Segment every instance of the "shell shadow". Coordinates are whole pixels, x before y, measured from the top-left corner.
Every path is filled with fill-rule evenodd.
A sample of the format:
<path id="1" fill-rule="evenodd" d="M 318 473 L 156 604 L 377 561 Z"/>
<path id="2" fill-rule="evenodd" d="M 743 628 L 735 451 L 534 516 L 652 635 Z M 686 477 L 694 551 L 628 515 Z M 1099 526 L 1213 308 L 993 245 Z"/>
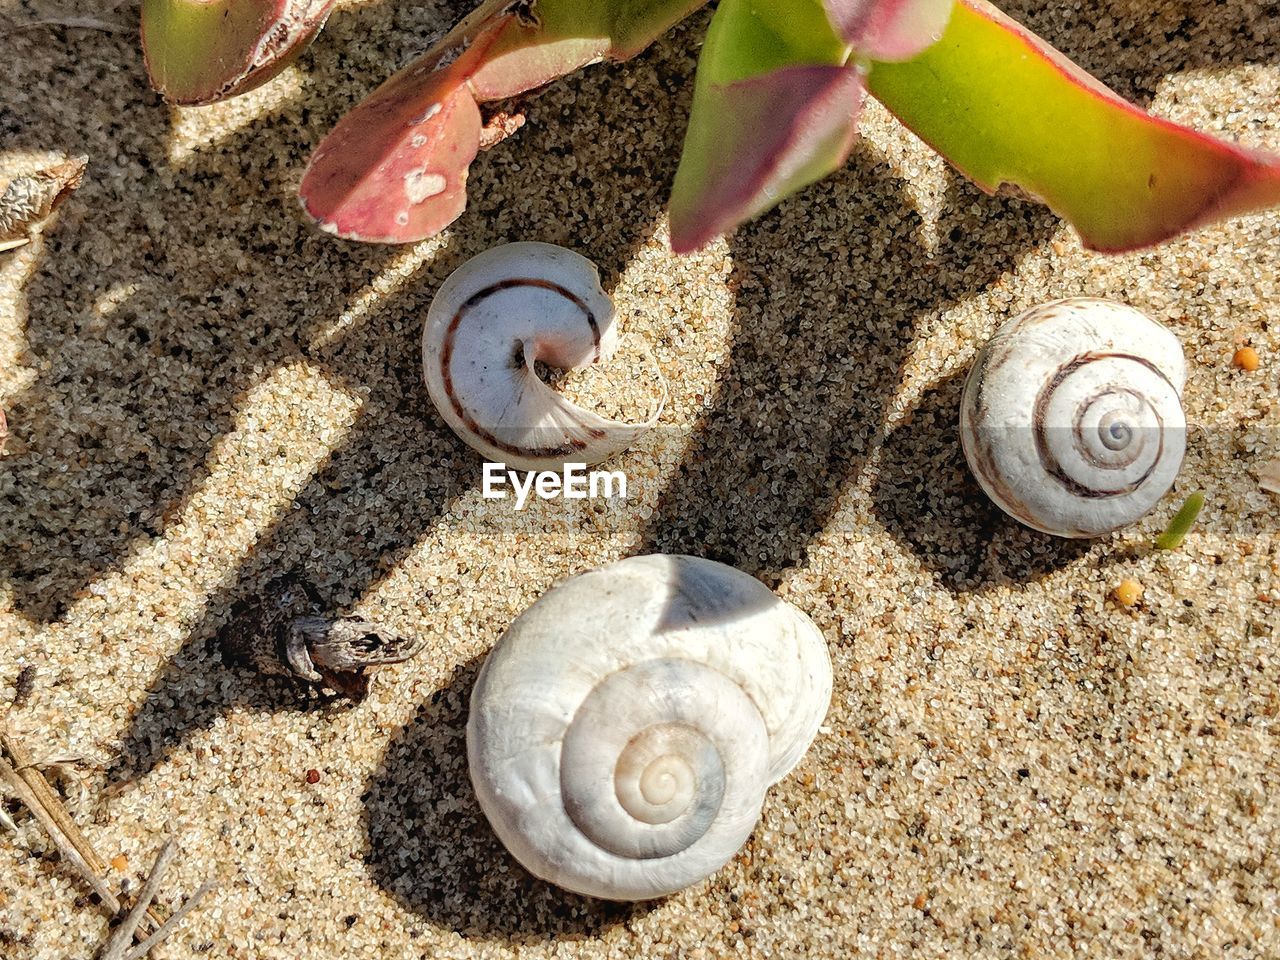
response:
<path id="1" fill-rule="evenodd" d="M 465 735 L 470 693 L 483 660 L 482 655 L 455 669 L 447 683 L 419 708 L 417 715 L 394 735 L 363 796 L 368 843 L 365 858 L 371 878 L 405 907 L 434 926 L 449 929 L 466 938 L 499 939 L 507 943 L 533 944 L 595 937 L 660 903 L 622 904 L 578 896 L 532 877 L 511 857 L 491 829 L 472 790 L 467 770 Z"/>
<path id="2" fill-rule="evenodd" d="M 854 484 L 880 441 L 883 426 L 921 323 L 953 303 L 985 289 L 1055 231 L 1057 223 L 1045 209 L 1013 198 L 983 197 L 967 182 L 951 177 L 936 232 L 941 242 L 928 253 L 923 244 L 924 221 L 887 165 L 864 146 L 844 169 L 739 230 L 733 238 L 734 345 L 719 374 L 714 402 L 695 426 L 691 449 L 642 533 L 642 551 L 690 553 L 729 563 L 775 587 L 787 568 L 804 562 L 813 539 L 828 529 L 846 491 Z M 841 244 L 816 243 L 814 235 L 840 232 Z"/>
<path id="3" fill-rule="evenodd" d="M 955 592 L 977 591 L 999 583 L 1035 581 L 1076 561 L 1091 551 L 1091 542 L 1058 538 L 1029 529 L 1008 516 L 988 498 L 970 472 L 961 447 L 959 432 L 959 411 L 967 369 L 951 375 L 925 391 L 911 415 L 888 434 L 881 448 L 879 470 L 872 492 L 873 512 L 888 533 L 914 554 L 942 585 Z"/>
<path id="4" fill-rule="evenodd" d="M 470 207 L 456 225 L 452 242 L 419 268 L 398 290 L 341 335 L 321 344 L 307 343 L 307 328 L 272 337 L 289 352 L 321 366 L 338 383 L 362 394 L 363 408 L 350 432 L 222 586 L 207 599 L 202 617 L 189 629 L 187 645 L 160 670 L 123 737 L 109 778 L 114 785 L 146 774 L 194 730 L 208 727 L 246 695 L 245 680 L 227 681 L 214 640 L 236 602 L 252 595 L 275 577 L 297 568 L 341 609 L 362 599 L 412 550 L 454 500 L 479 483 L 479 461 L 438 419 L 421 384 L 419 322 L 436 288 L 454 268 L 476 253 L 509 239 L 538 239 L 569 244 L 600 261 L 606 291 L 616 286 L 622 269 L 653 236 L 678 154 L 679 137 L 655 135 L 656 148 L 646 167 L 637 157 L 627 124 L 679 125 L 680 107 L 655 119 L 646 105 L 678 85 L 688 68 L 678 36 L 657 45 L 628 66 L 586 74 L 574 88 L 549 91 L 530 106 L 531 124 L 541 126 L 538 137 L 521 135 L 482 157 L 472 170 Z M 582 215 L 599 214 L 599 222 L 575 224 L 563 198 L 573 190 L 547 190 L 548 178 L 581 187 Z M 610 176 L 629 185 L 631 203 L 607 205 L 592 192 Z M 319 236 L 330 257 L 372 256 L 368 245 L 344 244 Z M 184 388 L 199 398 L 207 373 L 198 369 Z M 332 320 L 340 307 L 310 311 L 313 326 Z M 575 152 L 572 148 L 584 125 L 592 127 L 592 142 Z M 248 134 L 233 145 L 251 153 L 264 148 Z M 619 70 L 635 75 L 631 89 L 619 93 Z M 582 118 L 625 117 L 609 127 Z M 72 583 L 89 571 L 75 566 L 65 576 Z M 274 366 L 277 356 L 264 350 L 259 362 Z"/>
<path id="5" fill-rule="evenodd" d="M 209 726 L 217 716 L 234 709 L 257 715 L 264 715 L 292 711 L 321 717 L 345 709 L 348 702 L 285 678 L 263 677 L 247 669 L 224 669 L 213 675 L 205 666 L 210 663 L 221 663 L 221 651 L 216 637 L 207 637 L 202 642 L 189 644 L 166 667 L 165 707 L 162 724 L 150 719 L 132 725 L 125 750 L 118 754 L 107 770 L 104 794 L 110 796 L 124 792 L 131 782 L 131 777 L 140 766 L 148 769 L 173 747 L 169 739 L 171 729 L 187 730 Z"/>

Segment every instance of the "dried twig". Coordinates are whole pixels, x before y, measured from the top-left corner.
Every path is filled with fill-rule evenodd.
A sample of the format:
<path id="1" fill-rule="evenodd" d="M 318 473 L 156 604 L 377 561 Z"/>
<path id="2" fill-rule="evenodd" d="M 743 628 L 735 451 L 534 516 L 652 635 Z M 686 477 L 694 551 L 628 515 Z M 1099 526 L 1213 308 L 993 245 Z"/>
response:
<path id="1" fill-rule="evenodd" d="M 208 881 L 201 885 L 193 895 L 181 906 L 149 937 L 124 955 L 123 960 L 142 960 L 149 952 L 175 932 L 183 920 L 199 903 L 207 894 L 216 888 L 216 882 Z"/>
<path id="2" fill-rule="evenodd" d="M 88 866 L 98 875 L 106 874 L 107 866 L 69 815 L 25 746 L 0 725 L 0 751 L 7 753 L 12 760 L 14 770 L 30 790 L 47 816 L 52 820 Z"/>
<path id="3" fill-rule="evenodd" d="M 120 912 L 121 904 L 101 879 L 107 872 L 107 866 L 75 823 L 23 744 L 11 735 L 0 719 L 0 771 L 21 785 L 27 795 L 19 794 L 19 799 L 40 823 L 63 855 L 76 868 L 99 895 L 114 915 Z M 151 925 L 159 926 L 162 920 L 150 909 L 147 914 Z M 3 758 L 6 753 L 13 760 L 12 764 Z"/>
<path id="4" fill-rule="evenodd" d="M 4 756 L 0 756 L 0 778 L 7 782 L 19 801 L 28 808 L 58 849 L 64 860 L 74 868 L 98 895 L 105 907 L 114 915 L 120 912 L 121 904 L 114 894 L 101 878 L 85 861 L 79 852 L 64 835 L 57 822 L 23 778 Z"/>
<path id="5" fill-rule="evenodd" d="M 0 782 L 5 782 L 41 825 L 63 857 L 87 882 L 114 917 L 122 911 L 122 905 L 99 874 L 105 873 L 105 866 L 76 826 L 24 747 L 6 732 L 4 718 L 0 716 Z M 177 930 L 183 920 L 216 885 L 211 882 L 204 884 L 162 923 L 150 909 L 156 894 L 176 854 L 176 843 L 171 837 L 162 847 L 136 902 L 109 939 L 102 954 L 102 960 L 140 960 Z M 132 941 L 142 937 L 141 924 L 148 918 L 155 923 L 156 931 L 131 948 Z M 5 817 L 8 826 L 17 828 Z"/>
<path id="6" fill-rule="evenodd" d="M 134 935 L 156 895 L 166 873 L 175 858 L 177 850 L 174 840 L 171 836 L 162 846 L 135 904 L 110 937 L 102 954 L 101 960 L 121 960 L 132 943 Z"/>

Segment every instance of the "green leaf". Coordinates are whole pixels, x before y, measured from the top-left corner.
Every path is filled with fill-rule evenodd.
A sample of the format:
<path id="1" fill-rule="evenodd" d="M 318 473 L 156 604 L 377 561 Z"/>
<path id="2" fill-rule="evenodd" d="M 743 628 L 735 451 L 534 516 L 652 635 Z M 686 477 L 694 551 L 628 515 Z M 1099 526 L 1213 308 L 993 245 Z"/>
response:
<path id="1" fill-rule="evenodd" d="M 341 120 L 314 152 L 299 192 L 303 207 L 325 230 L 348 239 L 392 243 L 412 242 L 436 234 L 464 210 L 467 171 L 479 148 L 481 129 L 478 102 L 509 98 L 601 59 L 624 59 L 633 55 L 707 0 L 534 0 L 522 4 L 504 0 L 487 0 L 429 51 L 393 76 Z"/>
<path id="2" fill-rule="evenodd" d="M 231 97 L 269 81 L 304 51 L 326 20 L 335 0 L 142 0 L 141 35 L 145 62 L 152 85 L 168 102 L 182 104 L 207 104 Z"/>
<path id="3" fill-rule="evenodd" d="M 1197 226 L 1280 203 L 1280 157 L 1244 150 L 1150 115 L 1123 100 L 1047 44 L 983 0 L 958 0 L 942 40 L 908 63 L 875 63 L 868 79 L 869 91 L 918 135 L 988 192 L 1010 184 L 1042 200 L 1077 229 L 1086 247 L 1115 253 L 1156 244 Z"/>
<path id="4" fill-rule="evenodd" d="M 682 19 L 705 4 L 708 0 L 533 0 L 515 14 L 490 49 L 485 61 L 469 79 L 478 101 L 504 99 L 545 84 L 572 71 L 603 59 L 622 61 L 637 54 Z M 516 5 L 507 0 L 499 5 L 500 14 L 509 14 Z"/>
<path id="5" fill-rule="evenodd" d="M 1175 550 L 1181 547 L 1195 522 L 1198 518 L 1205 504 L 1205 495 L 1201 492 L 1195 492 L 1189 496 L 1161 536 L 1156 541 L 1156 548 L 1162 550 Z"/>
<path id="6" fill-rule="evenodd" d="M 862 97 L 862 77 L 858 68 L 846 65 L 851 49 L 836 35 L 819 0 L 723 0 L 714 16 L 699 63 L 692 113 L 670 203 L 671 244 L 678 253 L 693 250 L 841 166 L 853 144 Z"/>

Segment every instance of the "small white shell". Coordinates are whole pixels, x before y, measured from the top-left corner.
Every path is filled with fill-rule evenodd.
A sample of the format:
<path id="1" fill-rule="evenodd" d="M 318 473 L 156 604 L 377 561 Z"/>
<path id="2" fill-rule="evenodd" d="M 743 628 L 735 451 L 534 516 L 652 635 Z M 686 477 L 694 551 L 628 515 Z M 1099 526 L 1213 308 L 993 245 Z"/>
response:
<path id="1" fill-rule="evenodd" d="M 1180 343 L 1169 330 L 1129 306 L 1098 299 L 1076 299 L 1048 303 L 1027 311 L 1003 327 L 980 353 L 966 383 L 961 412 L 961 440 L 970 468 L 988 495 L 1011 516 L 1032 528 L 1063 537 L 1091 537 L 1104 535 L 1144 517 L 1174 484 L 1185 453 L 1186 427 L 1181 398 L 1187 370 Z"/>
<path id="2" fill-rule="evenodd" d="M 518 242 L 495 247 L 467 261 L 448 277 L 430 305 L 423 337 L 424 378 L 433 404 L 458 437 L 487 458 L 524 470 L 558 470 L 567 462 L 596 464 L 622 451 L 655 423 L 662 409 L 644 423 L 630 424 L 609 420 L 569 402 L 536 376 L 535 361 L 566 370 L 609 358 L 617 343 L 613 303 L 600 287 L 598 272 L 589 260 L 564 248 L 540 242 Z"/>
<path id="3" fill-rule="evenodd" d="M 642 900 L 666 895 L 707 877 L 734 856 L 755 827 L 767 788 L 787 774 L 807 750 L 828 707 L 833 679 L 825 641 L 813 622 L 747 574 L 711 561 L 683 556 L 638 556 L 574 577 L 556 586 L 518 617 L 488 657 L 472 694 L 467 734 L 471 778 L 481 805 L 500 840 L 532 874 L 578 893 L 616 900 Z"/>

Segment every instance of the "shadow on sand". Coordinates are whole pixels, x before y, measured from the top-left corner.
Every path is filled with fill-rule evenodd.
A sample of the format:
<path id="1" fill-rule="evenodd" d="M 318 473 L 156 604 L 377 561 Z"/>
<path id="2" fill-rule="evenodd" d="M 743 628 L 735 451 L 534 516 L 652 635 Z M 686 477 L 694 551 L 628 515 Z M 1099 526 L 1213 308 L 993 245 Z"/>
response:
<path id="1" fill-rule="evenodd" d="M 573 895 L 532 877 L 507 852 L 492 831 L 477 802 L 467 773 L 465 731 L 470 693 L 483 659 L 478 657 L 456 669 L 445 686 L 420 707 L 415 718 L 393 735 L 383 761 L 363 797 L 369 846 L 365 856 L 373 879 L 407 908 L 432 923 L 466 936 L 527 943 L 595 936 L 652 908 L 651 904 L 619 904 Z"/>
<path id="2" fill-rule="evenodd" d="M 602 264 L 607 288 L 656 229 L 677 160 L 696 45 L 708 17 L 701 13 L 630 66 L 597 68 L 533 101 L 529 127 L 473 168 L 470 209 L 453 230 L 451 243 L 358 325 L 319 346 L 317 336 L 397 254 L 389 249 L 334 242 L 303 225 L 292 195 L 307 152 L 346 108 L 460 10 L 417 15 L 405 2 L 343 8 L 304 61 L 308 82 L 221 140 L 178 160 L 170 156 L 169 113 L 148 93 L 132 35 L 72 38 L 57 83 L 72 102 L 7 99 L 0 107 L 0 134 L 11 149 L 84 151 L 95 159 L 85 186 L 45 240 L 45 262 L 27 286 L 28 350 L 53 365 L 7 405 L 15 442 L 0 480 L 0 574 L 21 613 L 37 623 L 57 620 L 74 594 L 158 535 L 202 479 L 210 448 L 229 428 L 241 398 L 271 371 L 302 356 L 322 366 L 340 386 L 369 392 L 356 427 L 224 586 L 211 596 L 185 647 L 156 677 L 123 742 L 111 777 L 117 784 L 144 774 L 187 736 L 238 704 L 261 710 L 326 708 L 241 676 L 223 676 L 215 638 L 235 602 L 296 566 L 341 606 L 363 597 L 426 534 L 454 494 L 474 483 L 475 467 L 462 445 L 438 424 L 418 383 L 418 319 L 442 279 L 469 255 L 511 238 L 572 244 Z M 872 453 L 922 319 L 982 290 L 1056 230 L 1057 220 L 1037 205 L 980 196 L 953 178 L 935 256 L 922 255 L 921 222 L 901 184 L 868 151 L 845 168 L 733 237 L 736 340 L 689 456 L 642 533 L 642 551 L 682 551 L 725 560 L 773 583 L 805 555 Z M 529 878 L 501 850 L 470 795 L 461 745 L 473 661 L 393 741 L 367 796 L 371 869 L 381 884 L 430 921 L 468 933 L 507 938 L 597 934 L 633 912 L 564 895 Z M 927 392 L 911 424 L 889 434 L 872 507 L 885 528 L 956 590 L 1004 578 L 1033 579 L 1077 557 L 1077 547 L 1041 541 L 1002 518 L 967 479 L 953 434 L 958 384 L 948 379 Z M 1020 0 L 1004 5 L 1126 94 L 1148 100 L 1162 76 L 1178 70 L 1273 61 L 1278 53 L 1263 35 L 1269 4 L 1246 1 L 1188 9 L 1168 24 L 1145 15 L 1141 0 L 1094 0 L 1055 11 Z M 14 92 L 48 87 L 41 58 L 24 55 L 10 36 L 0 78 Z M 1070 45 L 1071 28 L 1108 19 L 1124 27 L 1116 42 L 1081 52 Z M 742 477 L 737 503 L 712 499 L 713 477 Z M 83 123 L 106 97 L 118 118 L 103 128 Z M 955 450 L 949 467 L 920 475 L 941 448 Z"/>

